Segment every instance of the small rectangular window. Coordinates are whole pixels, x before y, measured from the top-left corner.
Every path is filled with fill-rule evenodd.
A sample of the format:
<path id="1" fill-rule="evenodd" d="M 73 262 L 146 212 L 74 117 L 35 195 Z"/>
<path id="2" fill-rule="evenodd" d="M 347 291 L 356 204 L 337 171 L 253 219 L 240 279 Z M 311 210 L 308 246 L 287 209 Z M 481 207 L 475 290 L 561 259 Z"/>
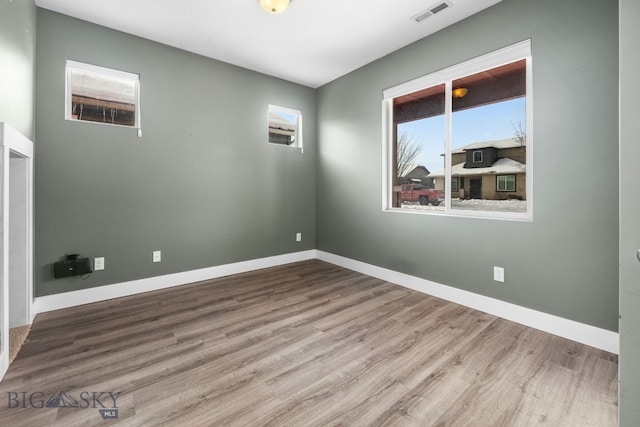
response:
<path id="1" fill-rule="evenodd" d="M 473 154 L 473 163 L 482 163 L 483 161 L 483 152 L 481 151 L 474 151 Z"/>
<path id="2" fill-rule="evenodd" d="M 459 182 L 458 177 L 453 177 L 452 179 L 451 190 L 452 192 L 456 192 L 459 191 Z"/>
<path id="3" fill-rule="evenodd" d="M 139 76 L 135 74 L 93 65 L 68 60 L 66 64 L 66 107 L 65 118 L 68 120 L 83 121 L 139 128 Z"/>
<path id="4" fill-rule="evenodd" d="M 269 105 L 268 110 L 268 140 L 270 143 L 294 147 L 302 149 L 302 114 L 299 110 L 273 105 Z"/>
<path id="5" fill-rule="evenodd" d="M 502 191 L 502 192 L 506 191 L 515 192 L 516 190 L 516 175 L 505 175 L 503 176 L 497 176 L 497 191 Z"/>

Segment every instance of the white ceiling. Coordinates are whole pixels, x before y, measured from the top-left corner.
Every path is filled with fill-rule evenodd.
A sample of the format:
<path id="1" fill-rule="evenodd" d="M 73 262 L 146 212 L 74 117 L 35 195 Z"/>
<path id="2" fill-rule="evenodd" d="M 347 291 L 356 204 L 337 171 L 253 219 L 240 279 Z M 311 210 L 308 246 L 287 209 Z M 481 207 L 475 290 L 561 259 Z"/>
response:
<path id="1" fill-rule="evenodd" d="M 496 0 L 447 0 L 452 6 L 418 24 L 411 17 L 440 3 L 443 0 L 293 0 L 288 10 L 277 16 L 264 11 L 256 0 L 112 0 L 99 2 L 83 0 L 35 0 L 38 6 L 219 60 L 314 88 L 318 87 L 383 56 L 465 18 L 500 1 Z"/>

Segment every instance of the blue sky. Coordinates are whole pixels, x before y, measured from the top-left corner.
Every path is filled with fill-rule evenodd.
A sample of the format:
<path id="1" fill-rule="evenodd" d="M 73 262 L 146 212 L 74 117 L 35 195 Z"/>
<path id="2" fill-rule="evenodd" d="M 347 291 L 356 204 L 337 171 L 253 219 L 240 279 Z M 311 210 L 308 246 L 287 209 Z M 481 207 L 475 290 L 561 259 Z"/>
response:
<path id="1" fill-rule="evenodd" d="M 510 138 L 514 136 L 514 126 L 521 124 L 524 130 L 526 119 L 525 109 L 526 97 L 514 99 L 452 113 L 452 149 L 475 142 Z M 441 155 L 444 151 L 445 127 L 444 115 L 402 124 L 398 128 L 398 135 L 404 132 L 422 145 L 422 150 L 415 163 L 426 166 L 431 172 L 444 167 L 444 160 Z"/>
<path id="2" fill-rule="evenodd" d="M 276 111 L 276 114 L 293 124 L 295 124 L 297 121 L 297 116 L 293 114 L 281 111 Z"/>

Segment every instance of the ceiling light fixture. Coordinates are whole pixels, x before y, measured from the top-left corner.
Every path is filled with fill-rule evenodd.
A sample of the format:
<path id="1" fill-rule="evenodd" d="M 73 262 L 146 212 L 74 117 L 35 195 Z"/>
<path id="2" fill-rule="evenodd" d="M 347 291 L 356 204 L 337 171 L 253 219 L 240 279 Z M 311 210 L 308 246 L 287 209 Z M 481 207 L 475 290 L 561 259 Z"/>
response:
<path id="1" fill-rule="evenodd" d="M 459 87 L 452 90 L 452 94 L 453 98 L 461 98 L 465 96 L 467 94 L 468 90 L 468 89 L 463 87 Z"/>
<path id="2" fill-rule="evenodd" d="M 287 8 L 292 0 L 259 0 L 262 7 L 268 12 L 274 14 L 278 14 L 284 12 Z"/>

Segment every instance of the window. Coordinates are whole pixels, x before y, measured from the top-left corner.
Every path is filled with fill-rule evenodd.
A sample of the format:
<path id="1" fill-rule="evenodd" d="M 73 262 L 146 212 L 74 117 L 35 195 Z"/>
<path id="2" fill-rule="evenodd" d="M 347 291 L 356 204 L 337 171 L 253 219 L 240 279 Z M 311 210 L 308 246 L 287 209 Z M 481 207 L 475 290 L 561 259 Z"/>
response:
<path id="1" fill-rule="evenodd" d="M 139 76 L 135 74 L 68 60 L 66 64 L 66 109 L 65 116 L 66 120 L 85 121 L 139 128 Z"/>
<path id="2" fill-rule="evenodd" d="M 457 177 L 453 177 L 452 179 L 451 190 L 452 192 L 456 192 L 459 191 L 459 178 Z"/>
<path id="3" fill-rule="evenodd" d="M 497 191 L 501 191 L 503 192 L 507 191 L 514 192 L 516 191 L 516 175 L 505 175 L 503 176 L 497 176 Z"/>
<path id="4" fill-rule="evenodd" d="M 268 110 L 268 140 L 270 143 L 294 147 L 302 149 L 302 115 L 299 110 L 273 105 L 269 105 Z"/>
<path id="5" fill-rule="evenodd" d="M 526 41 L 385 90 L 383 94 L 385 153 L 384 210 L 527 220 L 532 218 L 532 184 L 531 95 L 531 63 L 530 42 Z M 423 166 L 427 171 L 425 182 L 431 183 L 430 187 L 422 190 L 430 201 L 437 199 L 438 203 L 416 206 L 415 197 L 411 200 L 400 192 L 400 184 L 407 182 L 407 172 Z"/>

